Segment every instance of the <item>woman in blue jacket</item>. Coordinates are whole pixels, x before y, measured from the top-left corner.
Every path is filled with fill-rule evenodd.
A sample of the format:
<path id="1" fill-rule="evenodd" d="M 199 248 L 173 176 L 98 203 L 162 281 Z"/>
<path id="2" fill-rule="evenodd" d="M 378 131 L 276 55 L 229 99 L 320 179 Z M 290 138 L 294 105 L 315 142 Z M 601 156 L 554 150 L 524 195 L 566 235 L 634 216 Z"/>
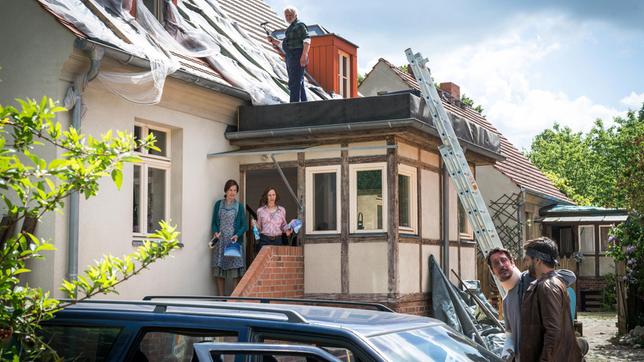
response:
<path id="1" fill-rule="evenodd" d="M 219 295 L 225 295 L 225 285 L 233 280 L 233 290 L 245 272 L 245 265 L 243 241 L 244 234 L 248 227 L 247 224 L 243 205 L 237 201 L 236 197 L 239 190 L 239 186 L 237 182 L 231 179 L 226 182 L 224 187 L 225 197 L 215 203 L 213 212 L 211 229 L 213 234 L 213 238 L 209 245 L 212 250 L 211 266 L 213 269 L 213 277 L 215 278 Z M 241 251 L 241 256 L 228 256 L 224 255 L 225 248 L 234 243 L 239 243 Z"/>

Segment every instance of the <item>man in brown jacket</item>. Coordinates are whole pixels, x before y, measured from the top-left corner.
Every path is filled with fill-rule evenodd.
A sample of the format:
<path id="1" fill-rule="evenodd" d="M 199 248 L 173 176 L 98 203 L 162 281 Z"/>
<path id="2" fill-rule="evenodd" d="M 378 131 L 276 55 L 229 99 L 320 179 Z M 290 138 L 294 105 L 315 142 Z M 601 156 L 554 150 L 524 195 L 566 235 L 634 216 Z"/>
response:
<path id="1" fill-rule="evenodd" d="M 557 263 L 558 249 L 554 241 L 544 237 L 529 241 L 525 247 L 529 273 L 538 278 L 527 287 L 521 306 L 521 333 L 519 346 L 520 350 L 521 362 L 538 361 L 582 361 L 582 355 L 578 347 L 571 319 L 568 295 L 565 284 L 555 273 L 554 267 Z"/>

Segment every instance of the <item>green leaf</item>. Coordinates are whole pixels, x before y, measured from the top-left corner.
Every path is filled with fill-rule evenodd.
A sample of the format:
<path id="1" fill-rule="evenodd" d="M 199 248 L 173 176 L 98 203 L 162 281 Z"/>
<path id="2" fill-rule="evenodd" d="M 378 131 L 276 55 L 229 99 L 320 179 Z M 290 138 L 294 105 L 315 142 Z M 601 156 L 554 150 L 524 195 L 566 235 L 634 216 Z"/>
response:
<path id="1" fill-rule="evenodd" d="M 123 176 L 122 171 L 118 170 L 119 169 L 115 169 L 111 171 L 111 176 L 118 189 L 120 189 L 122 184 L 123 178 Z"/>

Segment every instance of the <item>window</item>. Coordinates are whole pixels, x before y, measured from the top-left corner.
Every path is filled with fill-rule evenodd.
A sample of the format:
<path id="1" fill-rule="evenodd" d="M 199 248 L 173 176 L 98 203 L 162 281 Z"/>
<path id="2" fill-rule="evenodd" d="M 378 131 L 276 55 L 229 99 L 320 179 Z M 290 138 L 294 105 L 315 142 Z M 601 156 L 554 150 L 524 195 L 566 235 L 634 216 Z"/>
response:
<path id="1" fill-rule="evenodd" d="M 299 335 L 295 334 L 288 336 L 283 336 L 279 334 L 271 335 L 264 335 L 264 333 L 260 333 L 257 339 L 259 342 L 268 344 L 303 345 L 315 346 L 331 354 L 343 362 L 353 362 L 361 360 L 356 358 L 355 353 L 347 346 L 331 338 L 321 335 L 312 336 L 306 335 Z M 288 361 L 292 361 L 290 358 Z"/>
<path id="2" fill-rule="evenodd" d="M 311 167 L 306 167 L 306 204 L 307 208 L 306 219 L 306 227 L 307 233 L 320 234 L 340 233 L 340 194 L 338 188 L 340 180 L 340 165 L 333 166 Z"/>
<path id="3" fill-rule="evenodd" d="M 585 254 L 595 254 L 595 240 L 594 225 L 583 225 L 579 227 L 579 239 L 580 251 Z"/>
<path id="4" fill-rule="evenodd" d="M 460 237 L 463 239 L 473 239 L 472 231 L 471 228 L 468 216 L 459 198 L 457 202 L 458 212 L 458 224 Z"/>
<path id="5" fill-rule="evenodd" d="M 143 0 L 143 3 L 145 6 L 156 19 L 163 24 L 164 19 L 165 5 L 165 0 Z"/>
<path id="6" fill-rule="evenodd" d="M 238 337 L 235 333 L 206 331 L 167 330 L 169 331 L 146 331 L 138 346 L 135 346 L 133 351 L 130 351 L 130 356 L 132 361 L 139 361 L 143 360 L 152 361 L 166 361 L 189 362 L 193 360 L 193 346 L 195 343 L 210 342 L 222 342 L 233 343 L 238 341 Z"/>
<path id="7" fill-rule="evenodd" d="M 339 59 L 338 68 L 339 72 L 338 77 L 339 77 L 338 88 L 339 94 L 344 98 L 348 98 L 351 96 L 350 81 L 351 68 L 350 61 L 350 57 L 347 53 L 341 52 L 339 54 Z"/>
<path id="8" fill-rule="evenodd" d="M 398 189 L 399 211 L 399 230 L 415 233 L 417 229 L 417 169 L 406 165 L 399 165 L 398 170 Z"/>
<path id="9" fill-rule="evenodd" d="M 553 226 L 553 236 L 558 237 L 557 241 L 559 242 L 559 252 L 561 257 L 570 257 L 575 250 L 574 249 L 572 227 L 557 227 Z"/>
<path id="10" fill-rule="evenodd" d="M 533 225 L 533 214 L 530 212 L 525 212 L 525 240 L 529 240 L 533 239 L 533 234 L 534 230 Z"/>
<path id="11" fill-rule="evenodd" d="M 373 163 L 369 164 L 358 164 L 350 165 L 350 231 L 353 233 L 368 232 L 383 232 L 387 230 L 387 212 L 386 163 Z"/>
<path id="12" fill-rule="evenodd" d="M 599 226 L 600 236 L 600 252 L 606 252 L 608 249 L 608 243 L 609 233 L 613 226 L 614 225 L 601 225 L 603 226 Z"/>
<path id="13" fill-rule="evenodd" d="M 42 330 L 43 339 L 48 342 L 49 346 L 60 356 L 67 357 L 74 357 L 74 360 L 85 361 L 106 361 L 113 345 L 120 332 L 121 328 L 114 327 L 52 326 L 45 325 Z"/>
<path id="14" fill-rule="evenodd" d="M 137 150 L 143 161 L 134 165 L 133 198 L 133 232 L 136 237 L 143 237 L 159 228 L 159 222 L 168 218 L 170 214 L 170 179 L 171 165 L 169 140 L 170 136 L 170 130 L 135 123 L 134 134 L 136 139 L 145 138 L 149 134 L 153 134 L 156 140 L 155 146 L 160 150 Z"/>

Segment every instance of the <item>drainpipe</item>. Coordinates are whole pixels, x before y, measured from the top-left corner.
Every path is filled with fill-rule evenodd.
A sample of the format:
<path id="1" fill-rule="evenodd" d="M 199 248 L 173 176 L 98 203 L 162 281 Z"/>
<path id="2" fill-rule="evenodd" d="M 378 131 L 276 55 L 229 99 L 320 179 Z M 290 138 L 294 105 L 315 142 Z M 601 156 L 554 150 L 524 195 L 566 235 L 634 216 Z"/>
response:
<path id="1" fill-rule="evenodd" d="M 442 259 L 443 269 L 448 276 L 450 274 L 448 273 L 449 267 L 449 195 L 449 186 L 450 178 L 448 170 L 443 160 L 442 165 L 443 172 L 442 183 L 442 195 L 441 199 L 442 203 L 441 207 L 442 211 L 441 217 L 442 219 L 441 228 L 441 232 L 443 239 L 443 250 L 444 250 Z"/>
<path id="2" fill-rule="evenodd" d="M 81 130 L 82 106 L 83 108 L 82 94 L 88 82 L 95 78 L 98 73 L 104 52 L 102 48 L 98 47 L 93 44 L 81 39 L 77 38 L 74 43 L 74 47 L 84 52 L 90 60 L 90 67 L 87 73 L 78 75 L 75 79 L 73 85 L 68 88 L 64 103 L 66 108 L 72 108 L 72 115 L 71 126 L 77 130 Z M 77 278 L 78 272 L 79 227 L 79 193 L 75 191 L 70 194 L 69 204 L 68 243 L 67 278 L 73 280 Z"/>

